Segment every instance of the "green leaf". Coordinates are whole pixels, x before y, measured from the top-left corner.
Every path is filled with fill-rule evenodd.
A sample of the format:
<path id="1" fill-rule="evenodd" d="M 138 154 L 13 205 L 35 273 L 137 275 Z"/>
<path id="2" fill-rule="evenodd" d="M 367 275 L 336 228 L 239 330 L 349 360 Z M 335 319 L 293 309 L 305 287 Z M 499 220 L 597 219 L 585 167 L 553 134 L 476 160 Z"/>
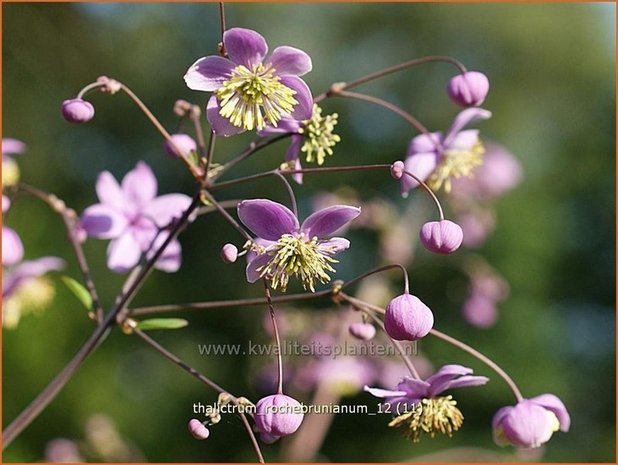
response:
<path id="1" fill-rule="evenodd" d="M 92 310 L 92 298 L 89 293 L 87 289 L 80 283 L 72 278 L 68 276 L 61 276 L 62 281 L 77 298 L 87 310 Z"/>
<path id="2" fill-rule="evenodd" d="M 182 328 L 188 325 L 188 321 L 183 319 L 175 318 L 157 318 L 144 320 L 138 322 L 137 328 L 144 331 L 152 330 L 165 329 L 177 329 Z"/>

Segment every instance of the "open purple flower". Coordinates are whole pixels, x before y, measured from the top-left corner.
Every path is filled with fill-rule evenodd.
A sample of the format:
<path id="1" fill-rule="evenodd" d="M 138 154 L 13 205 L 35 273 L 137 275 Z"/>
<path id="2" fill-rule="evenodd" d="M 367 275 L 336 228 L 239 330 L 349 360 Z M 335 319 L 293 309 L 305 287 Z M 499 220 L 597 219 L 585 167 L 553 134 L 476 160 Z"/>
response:
<path id="1" fill-rule="evenodd" d="M 143 252 L 148 251 L 154 240 L 154 247 L 160 246 L 167 236 L 165 229 L 175 218 L 179 218 L 192 202 L 189 196 L 182 194 L 169 194 L 157 197 L 157 181 L 150 167 L 143 162 L 138 162 L 135 168 L 125 175 L 120 186 L 111 173 L 104 171 L 98 177 L 96 189 L 100 203 L 88 207 L 84 212 L 81 219 L 81 225 L 88 235 L 101 239 L 111 239 L 107 252 L 107 263 L 109 268 L 117 272 L 125 272 L 137 264 Z M 159 269 L 169 272 L 177 271 L 180 266 L 181 258 L 180 243 L 173 239 L 155 265 Z"/>
<path id="2" fill-rule="evenodd" d="M 404 169 L 427 183 L 432 189 L 437 190 L 444 185 L 445 192 L 451 192 L 451 178 L 468 177 L 472 175 L 475 168 L 481 165 L 483 161 L 484 147 L 478 136 L 479 130 L 463 130 L 463 128 L 474 121 L 491 118 L 491 112 L 480 108 L 469 108 L 458 113 L 447 133 L 437 132 L 416 136 L 410 143 Z M 404 196 L 412 189 L 418 186 L 418 182 L 405 174 L 401 179 L 401 191 Z"/>
<path id="3" fill-rule="evenodd" d="M 337 123 L 338 113 L 322 116 L 322 110 L 318 105 L 314 104 L 311 118 L 304 121 L 298 121 L 288 117 L 282 119 L 276 127 L 268 126 L 258 132 L 258 136 L 267 136 L 280 134 L 291 133 L 291 143 L 286 153 L 285 160 L 290 170 L 298 170 L 302 169 L 300 158 L 301 153 L 305 153 L 305 159 L 308 163 L 315 162 L 319 165 L 323 164 L 327 155 L 333 155 L 333 147 L 341 140 L 339 135 L 333 132 Z M 302 173 L 294 173 L 293 178 L 297 183 L 302 184 L 303 178 Z"/>
<path id="4" fill-rule="evenodd" d="M 214 92 L 207 105 L 207 118 L 212 128 L 217 134 L 228 136 L 255 129 L 261 130 L 267 125 L 276 126 L 283 118 L 288 116 L 301 121 L 311 118 L 313 101 L 310 90 L 304 81 L 298 77 L 312 70 L 311 59 L 304 51 L 288 46 L 277 47 L 267 58 L 268 47 L 264 38 L 258 33 L 252 30 L 240 28 L 230 28 L 223 34 L 223 44 L 228 58 L 217 56 L 207 56 L 196 61 L 189 69 L 184 77 L 187 86 L 192 90 Z"/>
<path id="5" fill-rule="evenodd" d="M 338 205 L 319 210 L 311 215 L 300 225 L 296 215 L 285 206 L 267 199 L 254 199 L 241 202 L 238 206 L 238 213 L 241 220 L 257 237 L 249 247 L 246 275 L 249 282 L 254 282 L 261 278 L 267 278 L 274 289 L 280 288 L 285 291 L 290 277 L 294 276 L 300 279 L 304 288 L 315 292 L 315 282 L 325 283 L 331 281 L 328 272 L 335 272 L 331 265 L 338 262 L 332 257 L 350 246 L 348 239 L 337 237 L 325 238 L 359 216 L 361 209 L 357 207 Z"/>
<path id="6" fill-rule="evenodd" d="M 532 398 L 520 400 L 515 406 L 502 407 L 494 416 L 492 424 L 494 439 L 497 444 L 502 446 L 510 444 L 516 447 L 527 448 L 539 447 L 550 439 L 554 432 L 559 431 L 568 432 L 570 425 L 570 416 L 561 400 L 553 394 L 543 394 Z"/>
<path id="7" fill-rule="evenodd" d="M 450 396 L 440 396 L 444 391 L 451 389 L 482 385 L 490 380 L 483 376 L 471 376 L 472 369 L 454 364 L 442 366 L 436 373 L 423 380 L 406 377 L 397 385 L 397 390 L 387 390 L 365 386 L 364 390 L 377 397 L 384 399 L 385 404 L 390 405 L 391 412 L 397 415 L 388 425 L 392 427 L 406 426 L 405 435 L 414 442 L 419 442 L 422 433 L 427 433 L 433 438 L 437 432 L 451 436 L 453 431 L 458 430 L 463 422 L 463 416 L 461 412 L 456 406 L 457 402 Z"/>

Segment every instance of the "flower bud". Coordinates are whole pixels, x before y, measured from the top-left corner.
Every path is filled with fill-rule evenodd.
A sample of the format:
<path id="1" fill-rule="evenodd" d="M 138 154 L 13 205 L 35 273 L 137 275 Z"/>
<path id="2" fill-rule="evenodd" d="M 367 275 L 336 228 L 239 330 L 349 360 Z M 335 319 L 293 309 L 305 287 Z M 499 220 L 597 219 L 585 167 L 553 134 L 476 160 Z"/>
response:
<path id="1" fill-rule="evenodd" d="M 404 173 L 405 167 L 405 165 L 403 161 L 396 161 L 391 165 L 390 172 L 392 177 L 397 180 L 401 179 Z"/>
<path id="2" fill-rule="evenodd" d="M 373 339 L 376 333 L 376 329 L 372 324 L 368 323 L 361 322 L 352 323 L 349 327 L 349 333 L 356 338 L 362 340 L 369 340 Z"/>
<path id="3" fill-rule="evenodd" d="M 168 155 L 174 158 L 188 157 L 191 152 L 197 151 L 197 145 L 195 141 L 188 135 L 184 134 L 172 134 L 170 142 L 169 140 L 165 142 L 165 149 Z"/>
<path id="4" fill-rule="evenodd" d="M 195 439 L 199 440 L 203 440 L 208 438 L 210 434 L 209 430 L 205 427 L 203 423 L 196 419 L 191 419 L 188 424 L 188 429 L 190 433 Z"/>
<path id="5" fill-rule="evenodd" d="M 403 340 L 414 341 L 422 338 L 427 335 L 433 326 L 434 318 L 431 310 L 419 299 L 415 296 L 406 293 L 391 300 L 386 309 L 384 321 L 385 330 L 390 337 L 396 340 Z"/>
<path id="6" fill-rule="evenodd" d="M 506 445 L 510 444 L 516 447 L 527 448 L 539 447 L 550 439 L 554 432 L 560 430 L 566 432 L 570 426 L 570 417 L 562 401 L 553 394 L 544 394 L 530 399 L 523 399 L 514 406 L 502 407 L 495 415 L 492 422 L 494 441 L 499 445 Z"/>
<path id="7" fill-rule="evenodd" d="M 258 428 L 261 433 L 270 439 L 285 436 L 294 433 L 299 427 L 303 420 L 302 406 L 298 401 L 284 394 L 278 394 L 265 397 L 259 400 L 256 405 L 255 421 Z"/>
<path id="8" fill-rule="evenodd" d="M 237 247 L 230 243 L 226 243 L 222 248 L 220 252 L 220 256 L 222 260 L 226 263 L 234 263 L 237 259 L 238 255 L 238 251 Z"/>
<path id="9" fill-rule="evenodd" d="M 435 253 L 444 254 L 449 254 L 457 250 L 463 242 L 463 232 L 461 227 L 457 224 L 449 220 L 426 222 L 422 227 L 419 234 L 422 243 L 426 249 Z"/>
<path id="10" fill-rule="evenodd" d="M 94 117 L 95 111 L 93 106 L 91 103 L 80 98 L 74 98 L 76 99 L 65 100 L 62 105 L 62 114 L 65 120 L 71 123 L 81 124 L 89 121 Z"/>
<path id="11" fill-rule="evenodd" d="M 447 88 L 447 92 L 451 100 L 456 104 L 465 107 L 481 105 L 487 96 L 489 89 L 489 80 L 483 73 L 475 71 L 469 71 L 454 77 L 450 80 Z"/>

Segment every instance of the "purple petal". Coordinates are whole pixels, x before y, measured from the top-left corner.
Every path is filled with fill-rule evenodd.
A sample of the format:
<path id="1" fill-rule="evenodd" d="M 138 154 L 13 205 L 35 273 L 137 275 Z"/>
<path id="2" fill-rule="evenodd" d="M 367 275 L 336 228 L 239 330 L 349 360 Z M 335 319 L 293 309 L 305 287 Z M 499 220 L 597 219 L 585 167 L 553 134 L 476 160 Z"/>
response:
<path id="1" fill-rule="evenodd" d="M 26 145 L 22 141 L 12 138 L 2 138 L 2 156 L 8 155 L 23 154 L 26 150 Z"/>
<path id="2" fill-rule="evenodd" d="M 232 71 L 236 65 L 231 61 L 225 58 L 218 56 L 208 56 L 197 60 L 188 70 L 184 77 L 185 82 L 190 89 L 200 91 L 213 91 L 219 88 L 227 80 L 231 77 Z"/>
<path id="3" fill-rule="evenodd" d="M 398 389 L 405 391 L 407 396 L 414 398 L 421 398 L 429 396 L 430 384 L 426 381 L 418 379 L 413 379 L 409 377 L 405 377 L 397 386 Z"/>
<path id="4" fill-rule="evenodd" d="M 320 241 L 319 246 L 320 250 L 328 255 L 334 255 L 342 251 L 347 249 L 350 245 L 350 241 L 344 238 L 339 237 L 335 237 L 328 240 Z"/>
<path id="5" fill-rule="evenodd" d="M 301 76 L 311 71 L 312 67 L 312 61 L 308 54 L 303 51 L 293 47 L 287 46 L 280 46 L 275 49 L 269 58 L 268 61 L 273 67 L 278 76 L 288 75 Z"/>
<path id="6" fill-rule="evenodd" d="M 499 443 L 504 443 L 504 440 L 517 447 L 527 448 L 538 447 L 549 440 L 553 433 L 553 429 L 552 420 L 546 409 L 528 400 L 523 400 L 509 410 L 506 414 L 501 413 L 501 418 L 494 433 L 497 438 Z"/>
<path id="7" fill-rule="evenodd" d="M 297 93 L 293 96 L 299 103 L 295 106 L 291 115 L 295 120 L 303 121 L 311 118 L 313 110 L 313 98 L 310 90 L 306 83 L 301 79 L 295 76 L 283 76 L 280 82 Z"/>
<path id="8" fill-rule="evenodd" d="M 3 195 L 2 196 L 2 211 L 3 213 L 7 211 L 10 207 L 11 203 L 11 201 L 7 196 Z"/>
<path id="9" fill-rule="evenodd" d="M 475 144 L 479 141 L 479 130 L 474 129 L 470 130 L 466 130 L 456 133 L 454 137 L 452 137 L 448 146 L 444 146 L 445 150 L 449 149 L 454 150 L 468 150 Z"/>
<path id="10" fill-rule="evenodd" d="M 434 132 L 429 134 L 422 134 L 415 137 L 411 140 L 408 149 L 407 155 L 410 156 L 416 153 L 431 152 L 435 152 L 440 147 L 442 136 L 442 132 Z"/>
<path id="11" fill-rule="evenodd" d="M 455 364 L 450 364 L 442 367 L 435 373 L 425 380 L 431 385 L 431 395 L 435 395 L 440 392 L 444 391 L 446 388 L 444 387 L 454 379 L 460 376 L 472 374 L 473 370 L 472 369 Z"/>
<path id="12" fill-rule="evenodd" d="M 257 132 L 258 136 L 265 137 L 273 135 L 277 135 L 287 133 L 297 133 L 301 126 L 300 122 L 291 118 L 286 117 L 281 119 L 278 123 L 277 127 L 269 126 L 271 125 L 266 126 L 261 130 Z"/>
<path id="13" fill-rule="evenodd" d="M 300 230 L 309 238 L 316 237 L 324 237 L 333 233 L 360 215 L 361 211 L 361 207 L 356 207 L 341 205 L 335 205 L 318 211 L 309 216 L 303 223 Z"/>
<path id="14" fill-rule="evenodd" d="M 139 261 L 141 254 L 140 244 L 135 239 L 131 233 L 128 232 L 111 241 L 108 247 L 107 254 L 107 264 L 110 269 L 116 272 L 121 273 L 128 271 L 136 265 Z"/>
<path id="15" fill-rule="evenodd" d="M 60 270 L 65 266 L 65 262 L 61 259 L 56 257 L 42 257 L 38 259 L 30 261 L 25 261 L 17 265 L 8 273 L 3 273 L 3 297 L 10 294 L 12 292 L 25 280 L 38 277 L 50 271 Z"/>
<path id="16" fill-rule="evenodd" d="M 289 162 L 290 161 L 294 161 L 294 170 L 301 170 L 302 166 L 300 161 L 299 156 L 300 151 L 303 140 L 302 136 L 298 135 L 294 135 L 292 138 L 291 143 L 286 152 L 285 160 Z M 303 173 L 296 173 L 291 176 L 298 184 L 303 184 Z"/>
<path id="17" fill-rule="evenodd" d="M 266 248 L 270 247 L 270 246 L 276 242 L 273 241 L 268 241 L 260 238 L 256 238 L 252 241 L 259 246 Z M 247 263 L 251 262 L 254 258 L 258 256 L 258 253 L 251 249 L 249 249 L 246 255 L 246 257 Z"/>
<path id="18" fill-rule="evenodd" d="M 371 394 L 376 397 L 382 398 L 397 397 L 403 397 L 408 394 L 404 391 L 395 391 L 369 387 L 370 386 L 364 386 L 363 390 Z"/>
<path id="19" fill-rule="evenodd" d="M 451 126 L 444 137 L 443 145 L 448 146 L 455 135 L 459 132 L 466 126 L 471 123 L 480 120 L 484 120 L 490 118 L 492 114 L 488 111 L 477 107 L 468 108 L 460 112 L 455 118 Z"/>
<path id="20" fill-rule="evenodd" d="M 2 266 L 11 266 L 21 261 L 23 257 L 24 251 L 22 241 L 16 231 L 11 228 L 2 226 Z"/>
<path id="21" fill-rule="evenodd" d="M 248 262 L 246 269 L 246 278 L 249 283 L 253 283 L 261 278 L 261 271 L 257 271 L 263 267 L 263 266 L 267 265 L 271 258 L 268 254 L 256 255 L 252 260 Z"/>
<path id="22" fill-rule="evenodd" d="M 477 386 L 486 384 L 489 380 L 489 378 L 482 376 L 462 376 L 462 377 L 449 381 L 447 381 L 440 385 L 433 385 L 431 391 L 432 395 L 436 395 L 440 393 L 449 389 L 461 388 L 466 387 Z"/>
<path id="23" fill-rule="evenodd" d="M 115 208 L 104 204 L 96 204 L 87 208 L 82 215 L 80 225 L 86 232 L 90 236 L 102 239 L 112 239 L 118 237 L 125 231 L 128 226 L 128 221 L 125 215 L 120 212 Z"/>
<path id="24" fill-rule="evenodd" d="M 294 214 L 285 206 L 267 199 L 254 199 L 240 202 L 238 206 L 238 214 L 242 222 L 258 237 L 268 240 L 277 241 L 284 234 L 289 234 L 297 232 L 299 228 L 298 220 Z"/>
<path id="25" fill-rule="evenodd" d="M 218 135 L 227 137 L 241 133 L 245 131 L 242 127 L 236 127 L 227 119 L 221 116 L 219 112 L 220 108 L 217 98 L 213 94 L 207 104 L 207 119 L 213 131 Z"/>
<path id="26" fill-rule="evenodd" d="M 532 398 L 528 400 L 547 409 L 555 414 L 559 422 L 561 431 L 568 432 L 570 425 L 570 416 L 563 402 L 556 396 L 552 394 L 543 394 Z"/>
<path id="27" fill-rule="evenodd" d="M 432 173 L 435 169 L 438 163 L 438 156 L 436 152 L 426 152 L 424 153 L 416 153 L 406 158 L 404 165 L 407 172 L 411 173 L 423 181 L 425 181 Z M 407 197 L 408 191 L 417 187 L 419 183 L 405 172 L 400 180 L 401 192 L 404 197 Z"/>
<path id="28" fill-rule="evenodd" d="M 262 35 L 252 30 L 241 28 L 231 28 L 226 31 L 223 36 L 223 42 L 227 53 L 229 57 L 234 63 L 241 64 L 251 69 L 252 65 L 261 63 L 263 60 L 268 50 L 266 42 Z"/>
<path id="29" fill-rule="evenodd" d="M 127 202 L 140 209 L 146 206 L 149 202 L 155 198 L 157 191 L 157 181 L 150 167 L 145 162 L 139 161 L 133 170 L 129 171 L 122 180 L 122 190 L 125 195 Z"/>
<path id="30" fill-rule="evenodd" d="M 98 198 L 101 203 L 115 208 L 120 211 L 124 211 L 128 205 L 119 184 L 111 173 L 107 171 L 103 171 L 98 176 L 96 184 L 96 190 Z"/>
<path id="31" fill-rule="evenodd" d="M 162 271 L 170 273 L 178 271 L 180 267 L 182 259 L 182 253 L 181 246 L 178 240 L 172 240 L 166 247 L 162 254 L 155 263 L 154 267 Z M 152 258 L 154 254 L 163 244 L 167 238 L 167 234 L 160 234 L 154 242 L 152 249 L 147 255 L 148 259 Z"/>
<path id="32" fill-rule="evenodd" d="M 182 194 L 168 194 L 156 198 L 149 203 L 143 211 L 143 215 L 150 218 L 159 228 L 167 227 L 173 220 L 181 217 L 184 211 L 188 209 L 191 203 L 191 199 L 189 196 Z"/>
<path id="33" fill-rule="evenodd" d="M 494 416 L 492 420 L 492 426 L 493 438 L 495 443 L 501 446 L 505 446 L 509 444 L 508 440 L 504 436 L 502 433 L 502 423 L 505 418 L 509 415 L 511 411 L 514 407 L 510 406 L 506 406 L 499 409 Z"/>

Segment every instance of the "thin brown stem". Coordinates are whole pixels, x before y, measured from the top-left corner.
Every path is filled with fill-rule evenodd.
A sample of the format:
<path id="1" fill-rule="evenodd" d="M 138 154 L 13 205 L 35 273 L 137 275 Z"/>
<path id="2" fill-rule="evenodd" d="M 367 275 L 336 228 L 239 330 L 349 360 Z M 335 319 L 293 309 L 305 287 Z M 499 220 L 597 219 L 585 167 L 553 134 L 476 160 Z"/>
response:
<path id="1" fill-rule="evenodd" d="M 445 62 L 455 65 L 461 73 L 465 73 L 467 69 L 460 61 L 448 56 L 430 56 L 426 57 L 410 60 L 403 63 L 397 64 L 361 77 L 347 83 L 337 83 L 333 85 L 330 90 L 317 96 L 313 101 L 317 103 L 322 100 L 335 94 L 339 91 L 350 89 L 393 73 L 401 71 L 411 67 L 431 62 Z"/>
<path id="2" fill-rule="evenodd" d="M 230 225 L 234 227 L 245 239 L 251 241 L 254 239 L 246 231 L 242 226 L 240 226 L 236 220 L 226 211 L 224 207 L 220 205 L 208 190 L 204 189 L 202 192 L 205 198 L 211 203 Z"/>
<path id="3" fill-rule="evenodd" d="M 238 405 L 239 399 L 231 394 L 209 378 L 196 370 L 174 354 L 165 348 L 145 333 L 137 328 L 133 328 L 132 333 L 139 337 L 145 343 L 174 364 L 196 378 L 201 382 L 217 392 L 226 394 L 230 396 L 230 400 L 233 404 Z M 244 426 L 247 431 L 260 463 L 264 463 L 263 456 L 252 429 L 244 413 L 238 413 Z"/>
<path id="4" fill-rule="evenodd" d="M 398 268 L 401 270 L 404 277 L 404 287 L 405 293 L 409 293 L 409 279 L 407 271 L 403 265 L 399 264 L 390 264 L 375 269 L 365 273 L 349 281 L 342 285 L 341 289 L 351 286 L 364 279 L 374 274 L 375 274 L 390 270 L 394 268 Z"/>
<path id="5" fill-rule="evenodd" d="M 211 129 L 208 144 L 208 148 L 205 155 L 204 174 L 204 182 L 207 183 L 209 182 L 208 176 L 208 172 L 213 163 L 212 162 L 214 156 L 214 152 L 216 137 L 215 132 Z"/>
<path id="6" fill-rule="evenodd" d="M 277 350 L 278 374 L 278 384 L 277 393 L 282 395 L 283 391 L 283 368 L 281 348 L 281 342 L 273 304 L 271 295 L 270 288 L 266 279 L 263 279 L 265 294 L 269 310 L 273 328 Z"/>
<path id="7" fill-rule="evenodd" d="M 407 175 L 414 179 L 430 196 L 438 209 L 440 220 L 444 220 L 444 214 L 443 209 L 439 200 L 436 195 L 430 187 L 422 180 L 415 175 L 408 171 L 403 171 L 404 175 Z"/>
<path id="8" fill-rule="evenodd" d="M 285 187 L 289 197 L 291 205 L 292 211 L 297 218 L 298 216 L 298 208 L 296 198 L 293 190 L 290 184 L 287 180 L 279 171 L 275 171 L 274 173 L 283 183 Z"/>
<path id="9" fill-rule="evenodd" d="M 219 7 L 219 18 L 220 26 L 221 42 L 223 42 L 223 37 L 226 30 L 225 8 L 223 0 L 218 3 Z"/>

